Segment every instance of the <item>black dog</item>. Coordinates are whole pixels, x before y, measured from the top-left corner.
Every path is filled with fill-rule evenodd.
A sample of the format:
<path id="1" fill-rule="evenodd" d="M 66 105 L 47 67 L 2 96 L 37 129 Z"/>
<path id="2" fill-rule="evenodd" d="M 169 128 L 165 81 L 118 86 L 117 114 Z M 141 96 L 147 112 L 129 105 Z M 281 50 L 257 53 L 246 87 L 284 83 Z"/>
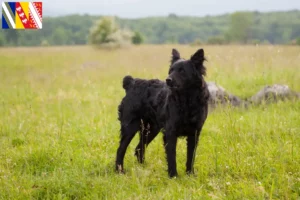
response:
<path id="1" fill-rule="evenodd" d="M 176 148 L 177 138 L 181 136 L 187 136 L 187 152 L 186 173 L 193 173 L 193 167 L 196 149 L 202 127 L 207 117 L 209 92 L 203 77 L 206 73 L 206 68 L 202 65 L 205 60 L 203 49 L 200 49 L 188 60 L 181 59 L 178 51 L 173 48 L 171 64 L 169 71 L 169 75 L 165 82 L 155 79 L 149 80 L 135 79 L 130 76 L 125 76 L 123 80 L 123 87 L 126 91 L 126 95 L 122 100 L 118 108 L 121 125 L 121 136 L 120 145 L 117 151 L 116 166 L 116 170 L 123 173 L 123 162 L 126 150 L 129 144 L 137 131 L 140 131 L 140 141 L 136 148 L 135 153 L 140 163 L 144 163 L 144 155 L 146 146 L 156 137 L 160 130 L 162 130 L 165 149 L 167 155 L 168 169 L 169 176 L 173 177 L 177 175 L 176 162 Z"/>

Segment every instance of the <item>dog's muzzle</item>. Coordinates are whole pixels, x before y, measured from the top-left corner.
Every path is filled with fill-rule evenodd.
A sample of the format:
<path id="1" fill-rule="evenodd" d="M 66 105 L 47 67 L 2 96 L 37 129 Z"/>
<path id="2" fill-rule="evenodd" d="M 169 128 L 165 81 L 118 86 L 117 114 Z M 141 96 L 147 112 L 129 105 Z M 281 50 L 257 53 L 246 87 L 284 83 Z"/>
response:
<path id="1" fill-rule="evenodd" d="M 173 85 L 173 83 L 172 78 L 168 77 L 166 80 L 166 84 L 170 87 L 174 86 Z"/>

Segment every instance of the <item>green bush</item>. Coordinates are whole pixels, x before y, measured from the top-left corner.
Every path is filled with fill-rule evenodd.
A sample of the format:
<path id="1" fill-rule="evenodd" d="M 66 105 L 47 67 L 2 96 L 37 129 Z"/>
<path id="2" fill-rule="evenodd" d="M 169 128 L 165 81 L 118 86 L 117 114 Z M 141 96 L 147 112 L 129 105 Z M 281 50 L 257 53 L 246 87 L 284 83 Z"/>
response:
<path id="1" fill-rule="evenodd" d="M 4 46 L 5 42 L 3 37 L 4 36 L 0 35 L 0 46 Z"/>
<path id="2" fill-rule="evenodd" d="M 197 39 L 189 45 L 194 46 L 198 46 L 202 45 L 202 43 L 200 39 Z"/>
<path id="3" fill-rule="evenodd" d="M 132 43 L 135 44 L 139 44 L 143 43 L 143 39 L 142 35 L 138 32 L 136 31 L 133 36 L 132 39 Z"/>
<path id="4" fill-rule="evenodd" d="M 212 37 L 207 40 L 207 44 L 211 44 L 216 45 L 226 44 L 227 43 L 224 37 L 220 36 L 214 36 L 216 37 Z"/>
<path id="5" fill-rule="evenodd" d="M 122 46 L 130 45 L 132 42 L 132 38 L 133 34 L 130 30 L 120 29 L 116 22 L 114 18 L 108 17 L 104 17 L 98 21 L 92 28 L 90 32 L 89 39 L 90 44 L 102 47 L 115 48 L 124 47 Z"/>
<path id="6" fill-rule="evenodd" d="M 296 44 L 299 45 L 300 45 L 300 37 L 296 39 Z"/>

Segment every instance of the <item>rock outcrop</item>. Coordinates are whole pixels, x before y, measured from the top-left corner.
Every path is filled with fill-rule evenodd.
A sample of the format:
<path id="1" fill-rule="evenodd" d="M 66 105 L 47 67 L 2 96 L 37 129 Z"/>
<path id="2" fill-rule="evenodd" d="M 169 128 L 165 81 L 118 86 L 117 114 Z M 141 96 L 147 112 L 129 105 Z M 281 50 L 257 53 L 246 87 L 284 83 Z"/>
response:
<path id="1" fill-rule="evenodd" d="M 250 104 L 254 104 L 256 105 L 264 103 L 275 103 L 279 101 L 292 100 L 296 100 L 296 99 L 300 100 L 300 93 L 298 93 L 292 90 L 286 85 L 275 84 L 266 86 L 254 95 L 246 100 L 244 100 L 239 97 L 234 95 L 227 91 L 222 87 L 218 85 L 214 82 L 207 82 L 209 93 L 210 91 L 209 105 L 213 108 L 217 106 L 218 105 L 230 105 L 236 107 L 246 107 Z"/>
<path id="2" fill-rule="evenodd" d="M 296 92 L 291 90 L 287 85 L 273 84 L 275 85 L 267 86 L 266 86 L 263 88 L 256 94 L 249 99 L 252 103 L 256 104 L 260 104 L 264 102 L 267 103 L 274 103 L 280 100 L 282 101 L 287 100 L 291 100 L 300 99 L 300 93 L 296 93 Z"/>
<path id="3" fill-rule="evenodd" d="M 210 93 L 209 104 L 210 106 L 214 107 L 218 105 L 228 105 L 237 106 L 241 106 L 245 104 L 245 102 L 238 97 L 228 92 L 222 87 L 218 85 L 214 82 L 207 82 L 208 89 Z"/>

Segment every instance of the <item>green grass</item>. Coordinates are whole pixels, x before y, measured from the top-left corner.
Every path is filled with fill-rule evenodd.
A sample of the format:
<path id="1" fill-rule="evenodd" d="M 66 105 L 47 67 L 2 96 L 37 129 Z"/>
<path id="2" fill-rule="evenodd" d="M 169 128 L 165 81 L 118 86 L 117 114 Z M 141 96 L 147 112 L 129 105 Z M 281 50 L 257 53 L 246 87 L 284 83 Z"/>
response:
<path id="1" fill-rule="evenodd" d="M 177 151 L 179 178 L 170 180 L 167 175 L 165 158 L 161 134 L 147 148 L 145 165 L 139 165 L 133 155 L 138 139 L 137 135 L 129 146 L 125 159 L 126 175 L 119 175 L 114 172 L 114 162 L 119 140 L 119 123 L 117 119 L 117 106 L 124 94 L 121 84 L 124 75 L 131 74 L 135 77 L 164 79 L 167 73 L 172 46 L 153 46 L 149 45 L 111 51 L 95 50 L 88 47 L 12 48 L 0 48 L 0 199 L 161 199 L 300 199 L 300 102 L 280 102 L 276 104 L 257 106 L 244 110 L 227 107 L 216 110 L 210 114 L 203 128 L 195 164 L 196 176 L 185 176 L 186 144 L 184 139 L 179 140 Z M 215 81 L 234 94 L 243 97 L 249 97 L 268 84 L 279 83 L 289 85 L 293 90 L 300 91 L 300 56 L 298 47 L 272 46 L 204 46 L 207 55 L 208 81 Z M 196 49 L 195 47 L 177 46 L 183 57 L 188 58 Z"/>

